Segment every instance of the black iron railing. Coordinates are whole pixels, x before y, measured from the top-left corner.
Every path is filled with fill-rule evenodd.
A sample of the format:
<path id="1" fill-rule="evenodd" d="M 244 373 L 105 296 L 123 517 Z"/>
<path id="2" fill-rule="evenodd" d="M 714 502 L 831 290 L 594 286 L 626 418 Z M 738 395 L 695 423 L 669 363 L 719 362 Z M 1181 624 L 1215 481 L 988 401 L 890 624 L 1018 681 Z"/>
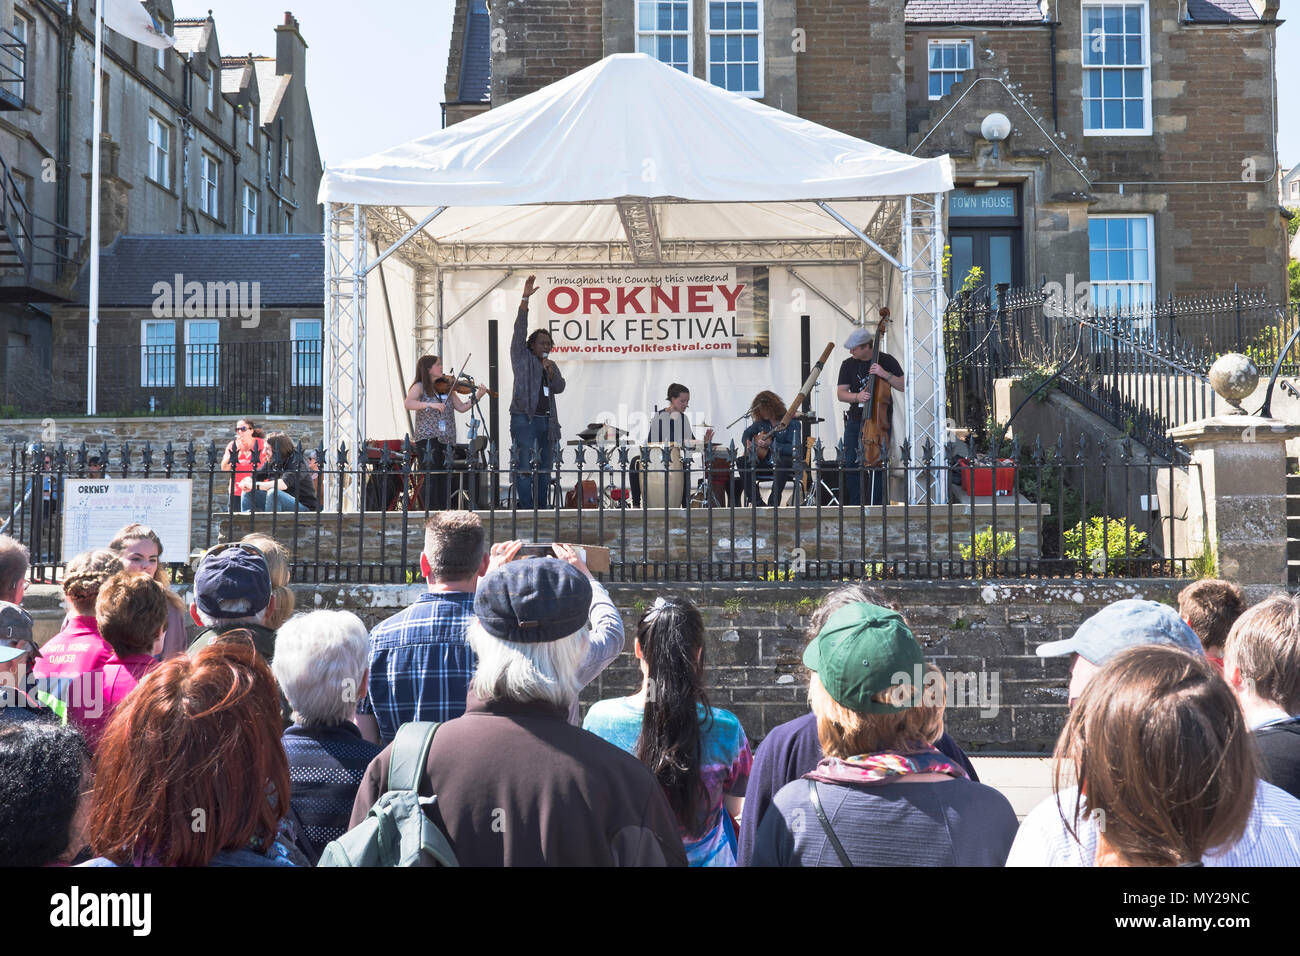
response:
<path id="1" fill-rule="evenodd" d="M 192 478 L 191 554 L 164 554 L 179 570 L 202 548 L 254 531 L 269 533 L 291 548 L 296 582 L 408 583 L 418 580 L 424 521 L 442 506 L 477 510 L 491 540 L 557 541 L 609 548 L 610 568 L 603 576 L 620 581 L 756 581 L 1015 577 L 1184 576 L 1191 556 L 1177 552 L 1173 514 L 1186 521 L 1173 466 L 1127 451 L 1108 459 L 1105 448 L 1004 446 L 995 456 L 943 464 L 928 447 L 914 457 L 909 449 L 877 469 L 825 460 L 819 445 L 806 458 L 776 463 L 770 473 L 732 448 L 709 447 L 703 453 L 675 447 L 556 448 L 555 465 L 543 472 L 537 460 L 498 462 L 496 449 L 481 441 L 463 447 L 450 466 L 434 466 L 432 455 L 406 442 L 367 447 L 359 465 L 347 451 L 299 450 L 288 463 L 269 461 L 265 477 L 318 502 L 322 510 L 292 510 L 282 498 L 242 498 L 241 476 L 220 468 L 224 447 L 174 443 L 91 447 L 11 446 L 6 457 L 9 474 L 0 485 L 0 514 L 10 516 L 4 530 L 29 544 L 37 577 L 53 575 L 63 561 L 62 518 L 70 496 L 84 493 L 88 478 Z M 845 503 L 854 484 L 867 502 L 880 477 L 900 491 L 919 479 L 934 493 L 931 502 L 857 506 Z M 521 480 L 539 485 L 531 507 L 521 507 Z M 763 504 L 783 479 L 787 489 L 778 508 Z M 642 504 L 633 504 L 633 476 L 638 476 Z M 1175 502 L 1153 512 L 1150 502 Z"/>
<path id="2" fill-rule="evenodd" d="M 999 289 L 992 305 L 986 292 L 959 294 L 950 304 L 945 317 L 949 412 L 956 421 L 990 433 L 995 380 L 1016 377 L 1030 390 L 1051 378 L 1054 385 L 1160 456 L 1184 460 L 1183 450 L 1167 438 L 1167 429 L 1216 412 L 1216 397 L 1206 376 L 1211 365 L 1223 352 L 1236 351 L 1250 355 L 1263 375 L 1268 375 L 1300 319 L 1294 304 L 1269 303 L 1260 294 L 1237 291 L 1223 295 L 1168 299 L 1161 305 L 1098 309 L 1058 299 L 1042 291 Z M 1294 352 L 1283 360 L 1283 374 L 1300 372 Z"/>

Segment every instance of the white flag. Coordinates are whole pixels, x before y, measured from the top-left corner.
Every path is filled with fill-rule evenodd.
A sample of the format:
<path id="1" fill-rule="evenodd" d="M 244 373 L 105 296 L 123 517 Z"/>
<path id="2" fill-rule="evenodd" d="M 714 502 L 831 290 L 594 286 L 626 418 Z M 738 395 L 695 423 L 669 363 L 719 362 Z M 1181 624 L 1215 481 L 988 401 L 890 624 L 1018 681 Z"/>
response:
<path id="1" fill-rule="evenodd" d="M 156 48 L 168 48 L 174 46 L 176 40 L 166 34 L 138 0 L 98 0 L 103 6 L 104 24 L 119 34 L 139 43 Z"/>

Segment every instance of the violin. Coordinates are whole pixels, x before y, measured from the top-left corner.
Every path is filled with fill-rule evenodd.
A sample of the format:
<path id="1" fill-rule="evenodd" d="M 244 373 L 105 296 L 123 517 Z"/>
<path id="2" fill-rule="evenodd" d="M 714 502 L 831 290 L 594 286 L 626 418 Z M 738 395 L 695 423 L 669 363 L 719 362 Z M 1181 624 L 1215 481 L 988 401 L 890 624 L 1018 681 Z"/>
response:
<path id="1" fill-rule="evenodd" d="M 861 429 L 861 444 L 864 466 L 870 468 L 879 467 L 889 443 L 892 424 L 892 388 L 888 382 L 879 376 L 870 376 L 868 387 L 871 395 L 865 409 Z M 880 359 L 880 344 L 889 320 L 889 308 L 880 308 L 881 317 L 873 344 L 872 362 L 879 364 Z"/>
<path id="2" fill-rule="evenodd" d="M 439 397 L 444 397 L 453 392 L 459 395 L 467 395 L 475 393 L 478 387 L 474 380 L 471 376 L 462 373 L 458 380 L 449 375 L 443 375 L 433 380 L 434 394 Z M 493 398 L 498 398 L 498 393 L 488 388 L 486 394 Z"/>

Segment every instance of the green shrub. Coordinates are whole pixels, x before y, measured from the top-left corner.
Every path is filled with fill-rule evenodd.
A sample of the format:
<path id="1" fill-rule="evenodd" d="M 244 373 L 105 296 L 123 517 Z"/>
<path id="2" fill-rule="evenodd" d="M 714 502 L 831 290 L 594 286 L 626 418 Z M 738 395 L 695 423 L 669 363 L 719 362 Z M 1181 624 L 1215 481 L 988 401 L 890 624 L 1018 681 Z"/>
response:
<path id="1" fill-rule="evenodd" d="M 1001 559 L 1015 550 L 1017 543 L 1017 535 L 1011 531 L 997 532 L 995 547 L 992 525 L 975 534 L 970 545 L 960 545 L 959 550 L 963 560 L 990 560 Z"/>
<path id="2" fill-rule="evenodd" d="M 1147 534 L 1132 527 L 1122 520 L 1095 515 L 1088 518 L 1086 533 L 1082 520 L 1064 532 L 1064 556 L 1077 561 L 1098 573 L 1104 573 L 1114 564 L 1127 563 L 1130 559 L 1147 556 Z"/>

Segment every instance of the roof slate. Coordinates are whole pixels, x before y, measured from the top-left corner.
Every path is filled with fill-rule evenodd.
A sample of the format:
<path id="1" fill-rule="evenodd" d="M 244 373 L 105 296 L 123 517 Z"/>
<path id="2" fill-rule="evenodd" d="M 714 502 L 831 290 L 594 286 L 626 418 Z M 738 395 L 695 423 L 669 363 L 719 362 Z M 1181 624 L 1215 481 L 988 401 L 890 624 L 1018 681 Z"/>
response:
<path id="1" fill-rule="evenodd" d="M 905 10 L 905 23 L 987 23 L 1018 22 L 1027 23 L 1042 22 L 1044 17 L 1037 0 L 908 0 Z"/>
<path id="2" fill-rule="evenodd" d="M 1226 22 L 1259 21 L 1259 17 L 1249 0 L 1187 0 L 1187 15 L 1193 22 Z"/>
<path id="3" fill-rule="evenodd" d="M 322 307 L 324 302 L 324 246 L 322 235 L 122 235 L 101 253 L 100 303 L 103 308 L 149 306 L 158 298 L 153 286 L 160 281 L 174 283 L 176 274 L 182 274 L 185 282 L 259 282 L 260 307 Z M 77 304 L 88 305 L 89 266 L 80 274 L 75 290 Z"/>

